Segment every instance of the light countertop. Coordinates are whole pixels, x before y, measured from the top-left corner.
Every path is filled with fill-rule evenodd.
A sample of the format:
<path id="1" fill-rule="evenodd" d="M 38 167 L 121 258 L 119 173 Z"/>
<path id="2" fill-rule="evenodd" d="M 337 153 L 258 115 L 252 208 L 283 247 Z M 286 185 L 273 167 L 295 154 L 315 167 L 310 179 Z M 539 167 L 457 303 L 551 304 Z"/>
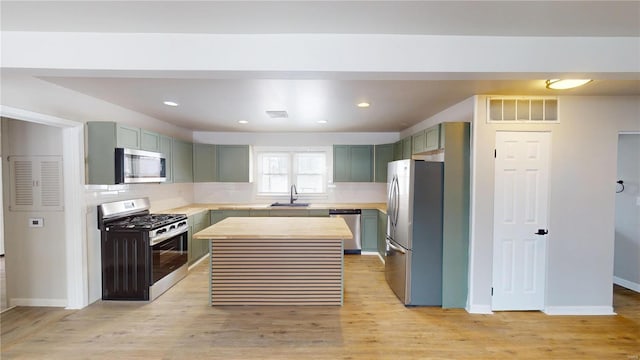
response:
<path id="1" fill-rule="evenodd" d="M 353 236 L 343 218 L 317 217 L 229 217 L 193 235 L 193 239 L 203 240 L 214 239 L 352 239 Z"/>
<path id="2" fill-rule="evenodd" d="M 285 206 L 271 207 L 270 204 L 256 204 L 220 203 L 195 203 L 190 205 L 159 211 L 156 213 L 177 214 L 185 214 L 191 216 L 203 211 L 216 210 L 279 210 L 313 210 L 336 209 L 366 209 L 379 210 L 386 213 L 386 203 L 312 203 L 308 206 L 304 207 L 293 207 Z"/>

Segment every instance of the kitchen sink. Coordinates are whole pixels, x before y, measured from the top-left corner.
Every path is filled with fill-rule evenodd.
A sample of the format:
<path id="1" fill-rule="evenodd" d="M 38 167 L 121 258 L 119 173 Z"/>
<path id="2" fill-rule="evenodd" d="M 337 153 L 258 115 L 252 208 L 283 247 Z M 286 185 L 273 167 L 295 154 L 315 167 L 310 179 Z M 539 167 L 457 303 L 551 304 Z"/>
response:
<path id="1" fill-rule="evenodd" d="M 272 207 L 306 207 L 310 205 L 309 203 L 284 203 L 276 202 L 269 205 Z"/>

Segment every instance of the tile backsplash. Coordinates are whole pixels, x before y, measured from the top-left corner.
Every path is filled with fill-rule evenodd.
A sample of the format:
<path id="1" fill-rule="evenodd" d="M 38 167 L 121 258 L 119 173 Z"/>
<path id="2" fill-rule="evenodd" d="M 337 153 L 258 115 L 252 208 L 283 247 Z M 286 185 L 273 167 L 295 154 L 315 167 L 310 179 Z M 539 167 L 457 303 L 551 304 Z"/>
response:
<path id="1" fill-rule="evenodd" d="M 256 195 L 255 183 L 195 183 L 193 191 L 194 197 L 196 203 L 270 203 L 276 201 L 289 201 L 289 196 L 282 196 L 281 197 Z M 305 196 L 303 193 L 298 195 L 298 202 L 327 203 L 375 202 L 386 202 L 386 183 L 336 183 L 329 186 L 327 195 L 322 197 L 314 196 Z"/>
<path id="2" fill-rule="evenodd" d="M 193 184 L 189 183 L 179 183 L 175 184 L 141 184 L 119 185 L 89 185 L 85 186 L 85 199 L 88 208 L 94 208 L 98 205 L 107 202 L 131 199 L 145 197 L 149 198 L 151 205 L 151 211 L 155 212 L 166 209 L 187 205 L 194 202 L 193 189 Z"/>

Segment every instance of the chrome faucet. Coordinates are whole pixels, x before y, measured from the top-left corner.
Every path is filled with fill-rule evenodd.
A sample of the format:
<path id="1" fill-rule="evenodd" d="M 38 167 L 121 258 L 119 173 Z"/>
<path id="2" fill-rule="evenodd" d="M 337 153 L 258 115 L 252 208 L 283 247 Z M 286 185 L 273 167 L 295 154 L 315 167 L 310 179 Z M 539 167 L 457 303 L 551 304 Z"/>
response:
<path id="1" fill-rule="evenodd" d="M 297 195 L 298 195 L 296 186 L 295 184 L 291 186 L 290 193 L 290 204 L 293 204 L 296 199 L 297 201 L 298 197 L 294 198 L 294 192 L 296 196 Z"/>

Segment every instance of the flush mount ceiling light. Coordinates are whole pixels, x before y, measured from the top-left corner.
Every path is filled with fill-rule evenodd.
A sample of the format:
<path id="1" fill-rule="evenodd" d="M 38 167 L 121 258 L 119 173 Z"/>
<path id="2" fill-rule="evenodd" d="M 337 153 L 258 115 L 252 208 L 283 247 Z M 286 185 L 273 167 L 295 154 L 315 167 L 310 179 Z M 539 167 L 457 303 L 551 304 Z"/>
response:
<path id="1" fill-rule="evenodd" d="M 239 120 L 238 123 L 241 124 L 248 124 L 248 121 L 246 120 Z"/>
<path id="2" fill-rule="evenodd" d="M 591 79 L 551 79 L 546 81 L 546 88 L 550 89 L 559 90 L 569 89 L 581 86 L 586 84 L 592 81 Z"/>
<path id="3" fill-rule="evenodd" d="M 366 102 L 361 102 L 356 105 L 360 108 L 368 108 L 370 105 L 370 103 Z"/>
<path id="4" fill-rule="evenodd" d="M 288 118 L 288 114 L 287 111 L 281 110 L 267 110 L 266 113 L 270 118 Z"/>
<path id="5" fill-rule="evenodd" d="M 164 101 L 163 104 L 166 104 L 164 105 L 175 107 L 179 105 L 178 103 L 171 101 Z"/>
<path id="6" fill-rule="evenodd" d="M 328 122 L 325 120 L 318 120 L 317 123 L 321 124 L 325 124 Z"/>

